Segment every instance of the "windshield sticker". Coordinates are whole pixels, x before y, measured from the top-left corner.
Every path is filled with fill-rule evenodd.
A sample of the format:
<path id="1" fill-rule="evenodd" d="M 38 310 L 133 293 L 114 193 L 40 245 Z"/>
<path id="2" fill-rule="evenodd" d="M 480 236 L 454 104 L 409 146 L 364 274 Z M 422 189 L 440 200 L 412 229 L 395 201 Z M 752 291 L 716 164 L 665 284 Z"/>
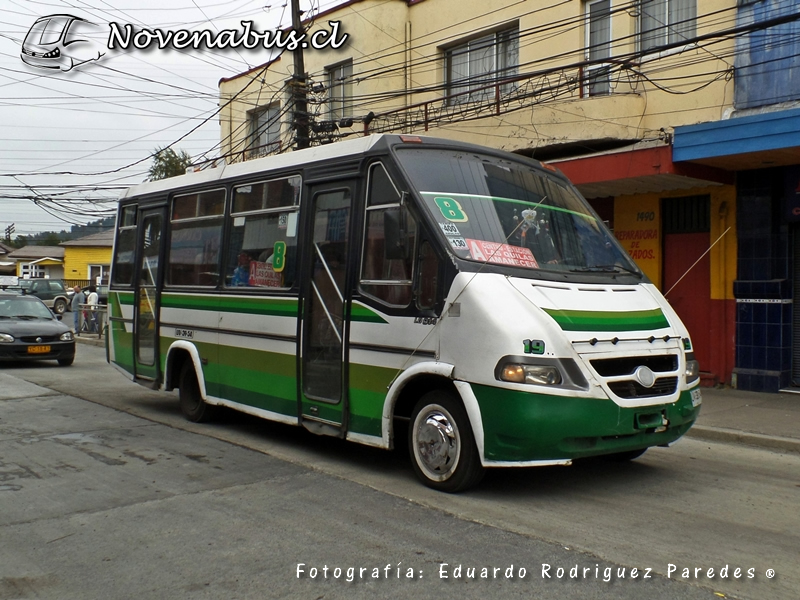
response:
<path id="1" fill-rule="evenodd" d="M 461 235 L 456 225 L 452 223 L 437 223 L 446 236 L 459 236 Z"/>
<path id="2" fill-rule="evenodd" d="M 463 211 L 461 204 L 453 198 L 439 196 L 434 198 L 434 202 L 439 208 L 442 214 L 448 221 L 455 222 L 468 222 L 468 216 Z"/>
<path id="3" fill-rule="evenodd" d="M 539 268 L 538 264 L 535 259 L 530 249 L 521 247 L 480 240 L 466 239 L 467 245 L 473 259 L 485 262 L 530 268 Z"/>
<path id="4" fill-rule="evenodd" d="M 459 251 L 467 251 L 468 249 L 466 241 L 463 237 L 454 237 L 452 238 L 447 238 L 451 245 L 454 250 Z"/>

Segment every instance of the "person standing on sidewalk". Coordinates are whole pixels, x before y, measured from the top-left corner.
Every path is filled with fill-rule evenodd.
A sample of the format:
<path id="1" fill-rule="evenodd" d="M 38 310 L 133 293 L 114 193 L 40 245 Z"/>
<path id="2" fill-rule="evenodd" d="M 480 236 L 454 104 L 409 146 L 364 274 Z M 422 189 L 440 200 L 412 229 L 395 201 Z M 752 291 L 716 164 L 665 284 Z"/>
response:
<path id="1" fill-rule="evenodd" d="M 74 289 L 75 293 L 72 298 L 71 303 L 71 309 L 73 313 L 74 325 L 74 331 L 77 336 L 80 332 L 80 325 L 81 305 L 85 303 L 85 298 L 84 294 L 79 286 L 75 286 Z"/>
<path id="2" fill-rule="evenodd" d="M 95 333 L 98 331 L 97 324 L 97 313 L 98 295 L 94 286 L 89 288 L 89 294 L 86 300 L 86 302 L 89 306 L 91 318 L 90 328 L 89 326 L 90 331 Z"/>

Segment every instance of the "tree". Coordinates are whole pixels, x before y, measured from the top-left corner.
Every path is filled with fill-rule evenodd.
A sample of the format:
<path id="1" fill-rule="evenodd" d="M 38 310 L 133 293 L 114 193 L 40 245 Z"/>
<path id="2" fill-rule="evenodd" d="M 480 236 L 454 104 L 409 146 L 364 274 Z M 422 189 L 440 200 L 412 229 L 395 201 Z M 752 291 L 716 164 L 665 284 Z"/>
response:
<path id="1" fill-rule="evenodd" d="M 156 148 L 153 157 L 153 163 L 149 169 L 147 180 L 152 181 L 164 179 L 175 176 L 184 174 L 187 167 L 191 165 L 191 157 L 185 150 L 181 150 L 180 153 L 176 153 L 172 148 Z"/>

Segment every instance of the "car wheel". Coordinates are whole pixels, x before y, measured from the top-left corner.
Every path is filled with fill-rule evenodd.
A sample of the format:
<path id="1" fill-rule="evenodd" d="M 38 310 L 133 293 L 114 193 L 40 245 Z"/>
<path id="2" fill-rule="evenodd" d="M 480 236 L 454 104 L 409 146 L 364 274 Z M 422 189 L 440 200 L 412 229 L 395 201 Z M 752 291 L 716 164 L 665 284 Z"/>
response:
<path id="1" fill-rule="evenodd" d="M 423 483 L 431 488 L 446 492 L 456 492 L 464 490 L 477 484 L 484 474 L 468 417 L 462 403 L 448 392 L 434 391 L 422 397 L 412 413 L 408 436 L 409 450 L 414 471 Z"/>
<path id="2" fill-rule="evenodd" d="M 199 385 L 193 364 L 191 360 L 186 360 L 182 366 L 179 382 L 179 398 L 181 410 L 187 420 L 194 422 L 209 422 L 215 418 L 217 411 L 217 407 L 206 403 L 202 398 Z"/>
<path id="3" fill-rule="evenodd" d="M 73 364 L 74 360 L 74 356 L 70 356 L 72 357 L 66 358 L 57 359 L 59 366 L 69 366 Z"/>
<path id="4" fill-rule="evenodd" d="M 67 308 L 67 301 L 62 298 L 57 298 L 54 302 L 53 306 L 53 310 L 54 314 L 63 315 Z"/>

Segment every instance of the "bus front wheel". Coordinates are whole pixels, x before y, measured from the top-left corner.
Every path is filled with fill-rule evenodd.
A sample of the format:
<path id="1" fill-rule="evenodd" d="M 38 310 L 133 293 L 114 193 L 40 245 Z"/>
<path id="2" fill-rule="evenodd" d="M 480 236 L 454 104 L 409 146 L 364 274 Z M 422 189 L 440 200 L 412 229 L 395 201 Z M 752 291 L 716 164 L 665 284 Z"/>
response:
<path id="1" fill-rule="evenodd" d="M 207 422 L 213 420 L 216 413 L 216 407 L 208 404 L 203 400 L 195 371 L 191 360 L 186 360 L 182 367 L 179 382 L 179 398 L 181 410 L 187 420 L 194 422 Z"/>
<path id="2" fill-rule="evenodd" d="M 446 492 L 456 492 L 464 490 L 477 484 L 483 476 L 484 472 L 467 415 L 463 405 L 449 393 L 441 391 L 433 391 L 422 397 L 412 412 L 408 438 L 410 453 L 414 470 L 423 483 L 431 488 Z"/>

